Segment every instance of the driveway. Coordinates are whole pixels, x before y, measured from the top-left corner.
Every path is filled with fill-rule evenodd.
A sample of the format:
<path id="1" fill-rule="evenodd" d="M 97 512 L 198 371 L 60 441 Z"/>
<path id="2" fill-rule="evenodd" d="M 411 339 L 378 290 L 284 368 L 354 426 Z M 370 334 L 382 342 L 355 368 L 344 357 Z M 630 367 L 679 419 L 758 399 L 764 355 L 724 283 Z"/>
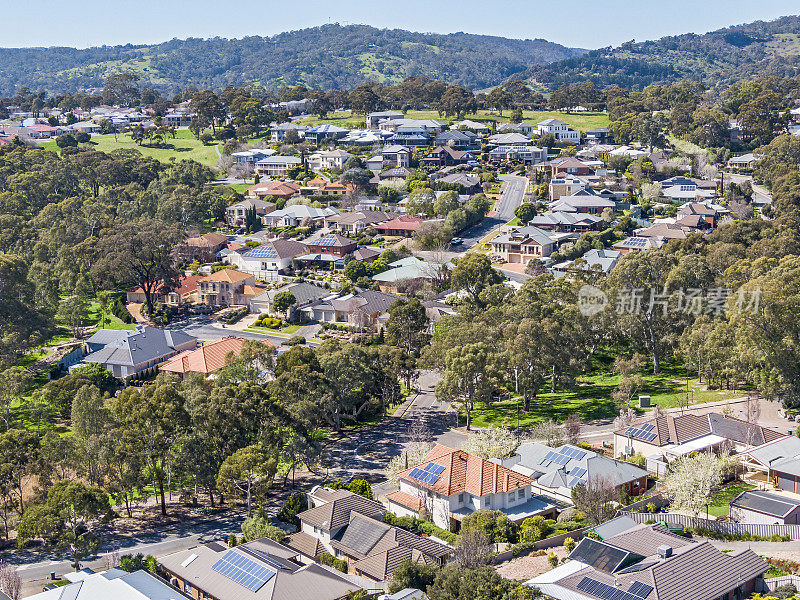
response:
<path id="1" fill-rule="evenodd" d="M 181 320 L 170 324 L 169 328 L 183 331 L 195 337 L 204 342 L 217 340 L 223 337 L 234 335 L 238 337 L 257 340 L 263 340 L 268 339 L 279 345 L 288 338 L 243 331 L 233 328 L 225 327 L 208 315 L 193 315 Z"/>

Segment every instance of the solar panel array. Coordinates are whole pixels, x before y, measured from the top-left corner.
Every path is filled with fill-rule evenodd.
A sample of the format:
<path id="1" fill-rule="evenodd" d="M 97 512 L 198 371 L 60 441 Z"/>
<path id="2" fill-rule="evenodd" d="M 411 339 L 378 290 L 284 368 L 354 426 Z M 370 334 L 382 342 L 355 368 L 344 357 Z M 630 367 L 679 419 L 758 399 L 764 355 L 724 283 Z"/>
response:
<path id="1" fill-rule="evenodd" d="M 626 240 L 625 244 L 630 247 L 642 247 L 642 248 L 646 246 L 648 242 L 648 238 L 638 237 L 633 237 Z"/>
<path id="2" fill-rule="evenodd" d="M 569 473 L 570 477 L 568 484 L 570 488 L 574 487 L 578 485 L 586 483 L 587 470 L 582 467 L 576 466 L 571 469 Z"/>
<path id="3" fill-rule="evenodd" d="M 603 600 L 642 600 L 643 597 L 620 589 L 616 587 L 593 579 L 589 577 L 585 577 L 578 583 L 577 588 Z"/>
<path id="4" fill-rule="evenodd" d="M 432 462 L 421 468 L 416 467 L 409 473 L 409 477 L 429 485 L 435 484 L 439 479 L 445 467 Z"/>
<path id="5" fill-rule="evenodd" d="M 252 249 L 245 253 L 245 256 L 249 257 L 258 258 L 279 258 L 274 248 L 270 245 L 263 245 Z"/>
<path id="6" fill-rule="evenodd" d="M 632 583 L 628 591 L 638 597 L 644 599 L 653 591 L 653 587 L 644 583 L 636 581 Z"/>
<path id="7" fill-rule="evenodd" d="M 313 244 L 319 246 L 333 246 L 337 244 L 337 236 L 333 234 L 329 234 L 322 237 Z"/>
<path id="8" fill-rule="evenodd" d="M 560 451 L 551 451 L 545 456 L 544 461 L 550 461 L 543 464 L 546 466 L 551 462 L 561 465 L 566 465 L 571 459 L 580 460 L 585 456 L 586 452 L 577 448 L 569 447 L 563 447 Z"/>
<path id="9" fill-rule="evenodd" d="M 646 423 L 637 427 L 630 427 L 626 430 L 626 434 L 645 441 L 652 441 L 657 437 L 657 433 L 654 431 L 655 425 L 651 423 Z"/>
<path id="10" fill-rule="evenodd" d="M 232 550 L 228 550 L 211 568 L 215 571 L 253 592 L 257 592 L 264 585 L 277 573 L 240 554 Z"/>

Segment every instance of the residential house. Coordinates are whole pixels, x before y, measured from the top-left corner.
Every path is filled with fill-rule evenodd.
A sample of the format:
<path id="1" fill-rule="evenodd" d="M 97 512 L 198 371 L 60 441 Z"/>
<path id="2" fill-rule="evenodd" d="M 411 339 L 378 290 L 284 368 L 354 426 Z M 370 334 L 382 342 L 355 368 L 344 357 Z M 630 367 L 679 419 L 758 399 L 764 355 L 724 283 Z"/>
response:
<path id="1" fill-rule="evenodd" d="M 440 146 L 445 146 L 460 150 L 475 150 L 480 148 L 480 142 L 476 133 L 469 131 L 464 131 L 456 129 L 452 129 L 439 134 L 434 138 L 434 143 Z"/>
<path id="2" fill-rule="evenodd" d="M 550 118 L 537 123 L 537 131 L 540 136 L 546 133 L 553 134 L 558 141 L 580 144 L 581 132 L 573 129 L 567 124 L 557 119 Z"/>
<path id="3" fill-rule="evenodd" d="M 370 263 L 377 259 L 382 253 L 380 249 L 366 246 L 361 246 L 352 253 L 354 259 L 367 263 Z"/>
<path id="4" fill-rule="evenodd" d="M 482 123 L 470 120 L 462 120 L 464 121 L 457 122 L 452 125 L 452 128 L 460 130 L 466 130 L 474 132 L 480 136 L 486 136 L 490 134 L 491 130 L 488 126 Z"/>
<path id="5" fill-rule="evenodd" d="M 315 490 L 314 497 L 318 499 L 315 506 L 298 514 L 301 524 L 300 531 L 288 537 L 287 544 L 303 554 L 308 559 L 314 559 L 313 553 L 328 552 L 336 557 L 347 561 L 350 573 L 378 582 L 391 579 L 393 571 L 402 562 L 408 560 L 425 564 L 443 565 L 452 553 L 452 548 L 436 541 L 387 524 L 382 521 L 385 509 L 380 503 L 359 497 L 347 490 L 330 490 L 326 488 Z"/>
<path id="6" fill-rule="evenodd" d="M 223 306 L 246 305 L 248 298 L 259 294 L 264 290 L 255 286 L 255 276 L 251 273 L 225 268 L 199 280 L 197 284 L 199 303 L 210 306 Z"/>
<path id="7" fill-rule="evenodd" d="M 260 190 L 265 188 L 261 188 L 258 190 L 254 190 L 253 197 L 246 198 L 244 201 L 238 202 L 227 207 L 226 214 L 228 224 L 233 227 L 240 227 L 245 225 L 247 211 L 255 210 L 256 217 L 259 218 L 275 210 L 276 204 L 258 198 Z M 250 187 L 247 194 L 251 196 L 250 191 Z M 254 188 L 262 184 L 257 184 Z"/>
<path id="8" fill-rule="evenodd" d="M 779 524 L 800 524 L 800 500 L 789 495 L 757 490 L 745 490 L 730 502 L 730 519 L 735 522 L 746 523 Z"/>
<path id="9" fill-rule="evenodd" d="M 175 305 L 180 305 L 187 302 L 189 296 L 195 292 L 197 288 L 197 281 L 202 278 L 202 275 L 195 275 L 191 276 L 183 276 L 178 279 L 178 284 L 174 289 L 166 290 L 163 289 L 163 280 L 159 281 L 154 290 L 154 301 Z M 146 301 L 146 295 L 141 285 L 126 291 L 126 302 L 131 303 L 144 304 Z"/>
<path id="10" fill-rule="evenodd" d="M 352 130 L 344 137 L 338 139 L 337 144 L 341 146 L 348 146 L 371 147 L 380 144 L 393 135 L 393 133 L 379 130 Z"/>
<path id="11" fill-rule="evenodd" d="M 84 568 L 74 573 L 67 573 L 64 577 L 65 585 L 53 586 L 45 586 L 44 591 L 26 596 L 30 600 L 174 600 L 184 599 L 190 600 L 192 596 L 147 570 L 138 570 L 130 573 L 116 567 L 103 571 L 97 572 Z M 0 598 L 11 600 L 11 598 L 0 591 Z"/>
<path id="12" fill-rule="evenodd" d="M 302 165 L 302 161 L 300 157 L 275 155 L 261 159 L 255 163 L 255 172 L 261 176 L 280 177 L 284 177 L 289 169 Z"/>
<path id="13" fill-rule="evenodd" d="M 491 240 L 492 253 L 507 263 L 519 263 L 527 265 L 532 260 L 538 260 L 548 257 L 554 250 L 557 244 L 548 232 L 533 226 L 525 226 L 513 229 L 508 233 L 496 237 Z"/>
<path id="14" fill-rule="evenodd" d="M 408 146 L 428 146 L 431 142 L 431 136 L 427 129 L 423 126 L 405 126 L 397 128 L 392 136 L 387 141 L 393 144 Z"/>
<path id="15" fill-rule="evenodd" d="M 598 215 L 586 213 L 558 212 L 546 212 L 532 218 L 527 224 L 545 230 L 563 232 L 571 232 L 575 231 L 582 232 L 599 229 L 604 220 Z"/>
<path id="16" fill-rule="evenodd" d="M 258 161 L 264 158 L 275 155 L 277 152 L 273 149 L 266 149 L 256 148 L 254 149 L 245 150 L 232 153 L 231 157 L 235 160 L 237 164 L 253 165 Z"/>
<path id="17" fill-rule="evenodd" d="M 265 226 L 270 227 L 309 226 L 317 227 L 322 226 L 325 219 L 339 213 L 339 211 L 333 208 L 317 208 L 301 204 L 297 204 L 273 211 L 265 215 L 262 219 Z"/>
<path id="18" fill-rule="evenodd" d="M 481 191 L 481 179 L 479 176 L 465 173 L 453 173 L 436 179 L 436 183 L 438 184 L 442 183 L 447 184 L 457 185 L 463 188 L 463 193 L 468 194 L 473 194 Z"/>
<path id="19" fill-rule="evenodd" d="M 92 363 L 99 363 L 115 377 L 127 381 L 133 378 L 150 375 L 156 372 L 159 364 L 180 352 L 196 348 L 197 339 L 179 330 L 173 330 L 137 325 L 134 330 L 118 330 L 100 329 L 84 342 L 83 346 L 67 357 L 63 364 L 69 365 L 70 370 L 83 364 Z"/>
<path id="20" fill-rule="evenodd" d="M 356 241 L 335 233 L 330 233 L 323 235 L 318 235 L 303 241 L 309 254 L 321 253 L 330 254 L 340 258 L 352 253 L 359 246 Z"/>
<path id="21" fill-rule="evenodd" d="M 624 255 L 630 252 L 640 252 L 652 249 L 660 248 L 664 243 L 663 239 L 661 238 L 631 236 L 613 244 L 612 248 Z"/>
<path id="22" fill-rule="evenodd" d="M 676 224 L 704 230 L 717 227 L 718 218 L 722 215 L 714 207 L 704 203 L 694 203 L 690 202 L 681 206 L 678 210 Z"/>
<path id="23" fill-rule="evenodd" d="M 410 165 L 411 152 L 409 148 L 401 145 L 394 144 L 392 145 L 386 146 L 382 149 L 381 154 L 382 163 L 378 170 L 387 167 L 399 167 L 408 168 Z"/>
<path id="24" fill-rule="evenodd" d="M 276 238 L 271 240 L 264 240 L 260 246 L 253 248 L 243 248 L 228 255 L 225 260 L 242 271 L 264 280 L 275 280 L 278 274 L 288 269 L 292 264 L 292 260 L 307 253 L 306 248 L 301 242 L 289 239 Z"/>
<path id="25" fill-rule="evenodd" d="M 378 224 L 387 222 L 390 218 L 390 215 L 380 210 L 360 210 L 351 212 L 344 212 L 332 216 L 325 219 L 325 225 L 331 229 L 340 231 L 344 234 L 349 235 L 357 234 L 362 232 L 368 227 L 373 227 Z"/>
<path id="26" fill-rule="evenodd" d="M 519 133 L 502 133 L 490 136 L 487 141 L 490 145 L 497 146 L 529 146 L 533 144 L 532 140 L 526 136 Z"/>
<path id="27" fill-rule="evenodd" d="M 405 181 L 411 174 L 410 168 L 402 167 L 396 167 L 380 173 L 378 177 L 380 182 L 391 181 Z"/>
<path id="28" fill-rule="evenodd" d="M 303 138 L 305 133 L 306 127 L 296 125 L 290 122 L 287 122 L 275 125 L 270 127 L 270 142 L 283 143 L 287 132 L 291 130 L 295 131 L 298 135 L 299 138 Z"/>
<path id="29" fill-rule="evenodd" d="M 446 124 L 440 121 L 433 119 L 423 119 L 397 118 L 382 121 L 379 125 L 379 129 L 386 131 L 396 132 L 402 129 L 414 129 L 426 132 L 426 134 L 434 136 L 445 129 Z"/>
<path id="30" fill-rule="evenodd" d="M 541 163 L 547 160 L 547 149 L 529 145 L 501 145 L 493 148 L 489 152 L 489 159 L 514 162 L 521 162 L 527 165 L 532 165 Z"/>
<path id="31" fill-rule="evenodd" d="M 556 201 L 563 197 L 567 197 L 586 189 L 587 183 L 583 180 L 576 177 L 566 177 L 553 179 L 549 182 L 549 196 L 552 201 Z"/>
<path id="32" fill-rule="evenodd" d="M 571 553 L 567 562 L 526 582 L 528 586 L 538 589 L 543 596 L 558 600 L 686 600 L 742 600 L 751 596 L 760 586 L 760 580 L 770 566 L 749 548 L 723 553 L 708 541 L 697 541 L 671 533 L 662 524 L 646 525 L 638 525 L 601 541 L 584 537 Z"/>
<path id="33" fill-rule="evenodd" d="M 658 238 L 665 242 L 674 239 L 686 239 L 689 228 L 677 224 L 663 223 L 656 223 L 648 227 L 635 230 L 635 236 L 643 238 Z"/>
<path id="34" fill-rule="evenodd" d="M 565 177 L 591 176 L 595 174 L 594 170 L 583 161 L 573 157 L 556 158 L 549 162 L 551 173 L 551 177 L 554 179 Z"/>
<path id="35" fill-rule="evenodd" d="M 791 493 L 800 494 L 800 438 L 790 435 L 768 440 L 768 441 L 753 448 L 744 450 L 738 456 L 748 470 L 764 473 L 764 482 L 777 488 Z"/>
<path id="36" fill-rule="evenodd" d="M 378 112 L 373 112 L 367 115 L 365 119 L 367 129 L 376 129 L 382 122 L 392 120 L 405 118 L 403 112 L 393 111 L 380 111 Z"/>
<path id="37" fill-rule="evenodd" d="M 764 444 L 785 438 L 783 434 L 759 425 L 746 422 L 717 413 L 698 415 L 688 413 L 676 416 L 668 414 L 614 431 L 614 455 L 618 456 L 638 453 L 646 457 L 648 470 L 659 473 L 662 469 L 660 463 L 664 464 L 693 452 L 717 452 L 732 449 L 742 452 Z"/>
<path id="38" fill-rule="evenodd" d="M 460 150 L 447 146 L 437 146 L 430 151 L 422 160 L 423 164 L 434 166 L 449 166 L 459 164 L 463 164 L 475 160 L 475 156 L 472 152 Z"/>
<path id="39" fill-rule="evenodd" d="M 238 356 L 241 352 L 246 339 L 238 337 L 228 336 L 204 344 L 195 349 L 185 351 L 162 363 L 159 367 L 159 371 L 177 374 L 182 378 L 188 373 L 193 372 L 209 376 L 227 364 L 227 357 L 231 354 Z M 276 348 L 275 344 L 269 340 L 263 340 L 262 343 L 269 347 Z"/>
<path id="40" fill-rule="evenodd" d="M 401 516 L 417 516 L 424 509 L 437 526 L 450 530 L 456 530 L 463 518 L 479 510 L 498 510 L 507 515 L 512 522 L 519 522 L 534 515 L 553 516 L 556 511 L 556 504 L 542 496 L 533 495 L 531 491 L 531 478 L 500 465 L 463 451 L 437 444 L 426 456 L 422 462 L 398 473 L 399 490 L 386 495 L 383 500 L 392 512 Z"/>
<path id="41" fill-rule="evenodd" d="M 607 128 L 597 128 L 586 131 L 587 144 L 595 144 L 608 145 L 614 143 L 614 137 L 612 132 Z"/>
<path id="42" fill-rule="evenodd" d="M 512 456 L 498 463 L 532 479 L 534 489 L 561 502 L 571 502 L 571 490 L 579 485 L 584 485 L 589 481 L 603 481 L 605 485 L 633 496 L 639 496 L 647 490 L 648 472 L 630 463 L 603 456 L 603 455 L 568 444 L 557 447 L 550 447 L 540 443 L 531 442 L 521 444 Z"/>
<path id="43" fill-rule="evenodd" d="M 617 204 L 612 200 L 600 197 L 594 193 L 584 189 L 576 192 L 568 196 L 563 196 L 557 201 L 550 203 L 549 207 L 552 212 L 559 212 L 582 213 L 593 215 L 601 215 L 604 209 L 609 209 L 614 210 Z"/>
<path id="44" fill-rule="evenodd" d="M 378 232 L 385 236 L 412 237 L 415 232 L 421 227 L 425 220 L 419 217 L 408 215 L 402 215 L 388 221 L 382 223 L 378 223 L 373 226 Z"/>
<path id="45" fill-rule="evenodd" d="M 731 157 L 728 162 L 728 167 L 735 169 L 752 169 L 757 161 L 761 158 L 753 153 L 748 153 L 740 156 Z"/>
<path id="46" fill-rule="evenodd" d="M 377 197 L 359 197 L 354 208 L 354 212 L 379 211 L 383 211 L 383 203 L 381 199 Z"/>
<path id="47" fill-rule="evenodd" d="M 350 192 L 355 188 L 350 184 L 343 184 L 339 182 L 334 182 L 326 180 L 320 177 L 318 177 L 306 183 L 306 186 L 300 188 L 301 195 L 330 196 L 342 196 Z"/>
<path id="48" fill-rule="evenodd" d="M 249 187 L 246 192 L 247 197 L 256 198 L 263 200 L 267 197 L 288 199 L 294 196 L 300 192 L 300 185 L 294 182 L 274 181 L 264 181 Z M 272 207 L 265 212 L 271 212 L 276 209 L 274 203 Z M 258 216 L 262 216 L 267 213 L 263 212 Z"/>
<path id="49" fill-rule="evenodd" d="M 384 324 L 388 318 L 388 308 L 401 297 L 397 295 L 357 288 L 355 292 L 346 294 L 332 293 L 325 297 L 311 303 L 300 309 L 306 320 L 329 323 L 345 323 L 355 326 L 376 328 Z"/>
<path id="50" fill-rule="evenodd" d="M 304 138 L 306 142 L 319 146 L 326 144 L 334 144 L 338 140 L 349 134 L 349 129 L 329 124 L 317 125 L 319 126 L 310 127 L 306 129 Z"/>
<path id="51" fill-rule="evenodd" d="M 607 275 L 616 265 L 622 255 L 621 251 L 608 249 L 593 249 L 588 251 L 578 259 L 574 261 L 565 261 L 552 266 L 550 269 L 554 276 L 558 277 L 571 272 L 579 270 L 584 271 L 595 271 Z"/>
<path id="52" fill-rule="evenodd" d="M 519 123 L 509 123 L 498 125 L 497 131 L 500 133 L 517 132 L 528 137 L 532 136 L 534 132 L 538 129 L 531 124 L 524 122 Z"/>
<path id="53" fill-rule="evenodd" d="M 388 265 L 389 269 L 373 276 L 372 280 L 377 282 L 382 292 L 397 293 L 402 289 L 421 283 L 440 279 L 442 269 L 446 267 L 427 262 L 417 257 L 407 257 L 393 262 Z"/>
<path id="54" fill-rule="evenodd" d="M 226 247 L 229 239 L 228 236 L 214 232 L 209 232 L 202 235 L 187 238 L 185 242 L 186 249 L 185 260 L 191 260 L 196 259 L 202 262 L 212 262 L 217 252 Z"/>
<path id="55" fill-rule="evenodd" d="M 323 298 L 330 296 L 331 292 L 329 289 L 307 282 L 299 282 L 270 289 L 257 296 L 250 299 L 248 305 L 252 313 L 265 313 L 270 315 L 293 320 L 298 310 L 305 306 Z M 275 296 L 284 292 L 290 292 L 295 298 L 294 304 L 290 307 L 287 315 L 274 311 L 272 304 Z"/>
<path id="56" fill-rule="evenodd" d="M 326 151 L 316 153 L 309 156 L 309 166 L 314 170 L 326 169 L 341 170 L 348 159 L 354 156 L 350 153 L 341 149 Z"/>
<path id="57" fill-rule="evenodd" d="M 100 133 L 102 128 L 99 124 L 89 121 L 82 121 L 68 126 L 71 130 L 75 132 L 79 132 L 91 134 L 96 133 Z"/>
<path id="58" fill-rule="evenodd" d="M 299 552 L 268 538 L 262 538 L 230 548 L 217 542 L 211 542 L 163 556 L 158 559 L 158 565 L 174 585 L 196 599 L 211 600 L 343 600 L 362 590 L 368 590 L 371 595 L 377 591 L 375 586 L 363 578 L 342 573 L 334 568 L 315 563 L 305 564 Z"/>

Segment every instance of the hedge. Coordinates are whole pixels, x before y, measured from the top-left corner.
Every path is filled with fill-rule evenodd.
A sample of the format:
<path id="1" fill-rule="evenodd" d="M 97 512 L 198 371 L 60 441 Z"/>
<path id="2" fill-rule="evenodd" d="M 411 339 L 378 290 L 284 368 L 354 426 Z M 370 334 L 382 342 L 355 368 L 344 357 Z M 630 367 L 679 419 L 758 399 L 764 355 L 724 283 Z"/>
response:
<path id="1" fill-rule="evenodd" d="M 324 552 L 317 557 L 317 561 L 324 565 L 333 567 L 339 570 L 344 573 L 348 573 L 349 569 L 348 561 L 342 559 L 338 559 L 331 555 L 330 553 Z"/>

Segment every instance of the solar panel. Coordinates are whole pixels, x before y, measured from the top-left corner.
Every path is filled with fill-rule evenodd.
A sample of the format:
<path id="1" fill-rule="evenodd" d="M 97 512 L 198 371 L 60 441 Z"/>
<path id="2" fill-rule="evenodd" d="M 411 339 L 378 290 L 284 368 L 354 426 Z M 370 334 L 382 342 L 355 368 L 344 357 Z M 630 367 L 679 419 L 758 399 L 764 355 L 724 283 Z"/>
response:
<path id="1" fill-rule="evenodd" d="M 566 447 L 560 452 L 563 454 L 571 458 L 575 457 L 575 449 L 570 447 Z"/>
<path id="2" fill-rule="evenodd" d="M 640 598 L 646 598 L 654 588 L 651 586 L 641 582 L 632 582 L 628 592 Z"/>
<path id="3" fill-rule="evenodd" d="M 581 477 L 586 474 L 587 470 L 581 467 L 577 467 L 572 469 L 573 470 L 569 473 L 574 477 Z"/>
<path id="4" fill-rule="evenodd" d="M 654 429 L 655 425 L 651 423 L 647 423 L 643 425 L 642 424 L 641 429 L 644 431 L 651 431 Z"/>
<path id="5" fill-rule="evenodd" d="M 604 600 L 641 600 L 640 597 L 625 591 L 619 589 L 614 586 L 597 581 L 588 577 L 584 577 L 578 585 L 578 589 L 586 592 Z"/>
<path id="6" fill-rule="evenodd" d="M 556 461 L 558 464 L 565 465 L 571 460 L 570 457 L 564 455 L 558 454 L 560 455 L 557 455 Z"/>
<path id="7" fill-rule="evenodd" d="M 437 475 L 444 471 L 445 467 L 436 463 L 429 463 L 424 469 L 424 470 Z"/>
<path id="8" fill-rule="evenodd" d="M 277 573 L 232 550 L 228 550 L 211 568 L 215 571 L 219 573 L 255 593 Z"/>
<path id="9" fill-rule="evenodd" d="M 421 480 L 424 475 L 426 473 L 420 469 L 416 467 L 412 469 L 408 476 L 414 479 Z"/>
<path id="10" fill-rule="evenodd" d="M 650 441 L 654 440 L 657 436 L 657 434 L 655 433 L 648 433 L 644 439 L 645 439 L 648 441 Z"/>
<path id="11" fill-rule="evenodd" d="M 545 460 L 548 460 L 555 461 L 557 454 L 556 452 L 551 451 L 545 456 Z"/>
<path id="12" fill-rule="evenodd" d="M 579 459 L 577 460 L 583 459 L 586 454 L 586 452 L 577 448 L 573 450 L 575 454 L 574 458 Z"/>

